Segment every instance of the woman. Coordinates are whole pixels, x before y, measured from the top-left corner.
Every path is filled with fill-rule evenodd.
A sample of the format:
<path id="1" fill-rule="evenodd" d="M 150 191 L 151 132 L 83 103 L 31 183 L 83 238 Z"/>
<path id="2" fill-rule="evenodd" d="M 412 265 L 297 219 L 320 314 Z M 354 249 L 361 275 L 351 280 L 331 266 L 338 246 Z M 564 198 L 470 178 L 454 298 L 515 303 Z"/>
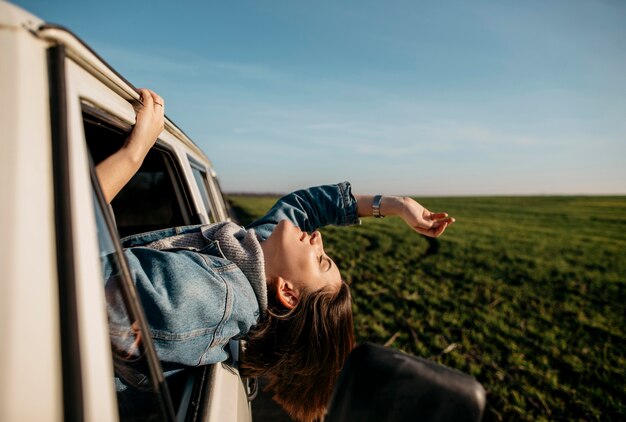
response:
<path id="1" fill-rule="evenodd" d="M 437 238 L 454 220 L 443 213 L 431 213 L 413 200 L 407 197 L 352 195 L 350 184 L 346 182 L 297 191 L 280 199 L 265 216 L 245 228 L 229 223 L 174 228 L 132 236 L 123 240 L 127 260 L 144 308 L 158 356 L 167 370 L 219 362 L 229 358 L 224 348 L 232 338 L 245 338 L 246 344 L 239 366 L 242 376 L 266 376 L 275 400 L 283 406 L 291 416 L 299 420 L 314 420 L 322 416 L 343 363 L 354 346 L 350 291 L 333 260 L 325 253 L 322 235 L 317 229 L 326 225 L 359 225 L 359 217 L 398 215 L 417 232 Z M 96 170 L 106 199 L 110 201 L 132 177 L 163 128 L 163 99 L 151 91 L 141 90 L 143 105 L 137 115 L 137 122 L 124 147 L 98 165 Z"/>

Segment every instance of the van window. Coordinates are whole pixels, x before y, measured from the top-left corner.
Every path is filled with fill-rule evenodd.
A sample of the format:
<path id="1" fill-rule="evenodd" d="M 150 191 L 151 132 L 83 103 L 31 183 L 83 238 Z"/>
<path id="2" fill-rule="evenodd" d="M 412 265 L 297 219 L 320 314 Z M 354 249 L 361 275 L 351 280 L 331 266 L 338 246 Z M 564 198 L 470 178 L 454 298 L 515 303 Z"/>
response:
<path id="1" fill-rule="evenodd" d="M 119 149 L 124 143 L 131 130 L 131 126 L 102 111 L 83 103 L 83 119 L 86 141 L 92 163 L 92 182 L 101 261 L 114 370 L 114 378 L 118 401 L 120 421 L 174 420 L 174 404 L 181 407 L 186 375 L 185 371 L 172 375 L 165 381 L 162 369 L 155 351 L 136 288 L 131 278 L 118 236 L 123 236 L 168 227 L 199 223 L 198 213 L 192 211 L 188 184 L 184 182 L 173 152 L 165 145 L 157 145 L 151 149 L 137 173 L 108 206 L 103 201 L 94 166 Z"/>
<path id="2" fill-rule="evenodd" d="M 133 234 L 166 228 L 201 223 L 197 212 L 193 209 L 188 186 L 183 177 L 174 153 L 165 144 L 157 143 L 148 154 L 139 170 L 114 199 L 111 204 L 114 214 L 119 235 L 123 237 Z M 83 104 L 83 117 L 86 141 L 95 165 L 119 149 L 124 143 L 131 130 L 130 125 L 124 123 L 87 104 Z"/>
<path id="3" fill-rule="evenodd" d="M 105 214 L 94 190 L 94 200 L 102 269 L 102 275 L 107 308 L 110 341 L 113 359 L 115 388 L 116 388 L 120 420 L 166 420 L 167 399 L 163 400 L 163 394 L 154 389 L 159 381 L 152 379 L 155 369 L 149 361 L 145 342 L 151 339 L 144 325 L 140 323 L 138 316 L 140 309 L 137 303 L 132 303 L 132 295 L 128 290 L 134 288 L 131 281 L 126 278 L 122 269 L 124 257 L 115 247 L 115 241 L 110 229 L 112 225 L 107 225 Z"/>
<path id="4" fill-rule="evenodd" d="M 201 165 L 196 163 L 191 157 L 188 157 L 190 161 L 192 169 L 193 175 L 201 195 L 203 202 L 208 214 L 209 222 L 213 223 L 218 221 L 215 205 L 212 200 L 210 184 L 208 182 L 206 170 Z"/>

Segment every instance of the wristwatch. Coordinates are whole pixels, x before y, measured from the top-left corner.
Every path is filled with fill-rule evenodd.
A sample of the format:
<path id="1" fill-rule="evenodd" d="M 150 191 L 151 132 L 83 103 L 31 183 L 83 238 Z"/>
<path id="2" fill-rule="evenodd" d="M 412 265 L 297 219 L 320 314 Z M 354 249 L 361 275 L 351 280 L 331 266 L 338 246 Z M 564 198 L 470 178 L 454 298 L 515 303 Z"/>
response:
<path id="1" fill-rule="evenodd" d="M 380 206 L 382 198 L 382 195 L 377 195 L 373 197 L 372 206 L 372 215 L 376 218 L 385 218 L 383 217 L 385 216 L 380 213 Z"/>

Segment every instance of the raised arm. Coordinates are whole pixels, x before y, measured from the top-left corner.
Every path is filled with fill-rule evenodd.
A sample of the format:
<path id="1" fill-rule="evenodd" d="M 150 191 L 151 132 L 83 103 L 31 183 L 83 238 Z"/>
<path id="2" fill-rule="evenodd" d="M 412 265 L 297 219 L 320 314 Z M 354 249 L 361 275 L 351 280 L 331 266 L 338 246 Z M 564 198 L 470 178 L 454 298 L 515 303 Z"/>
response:
<path id="1" fill-rule="evenodd" d="M 109 204 L 139 169 L 145 157 L 164 128 L 164 101 L 158 94 L 146 89 L 140 89 L 141 98 L 143 105 L 137 113 L 136 123 L 129 137 L 121 148 L 96 166 L 96 171 L 105 199 Z"/>
<path id="2" fill-rule="evenodd" d="M 438 237 L 443 233 L 447 226 L 454 223 L 454 218 L 450 217 L 444 212 L 432 213 L 410 197 L 388 196 L 382 196 L 380 203 L 380 214 L 383 216 L 399 216 L 414 230 L 419 233 L 431 237 Z M 358 217 L 364 217 L 372 216 L 374 195 L 355 195 L 358 206 Z"/>
<path id="3" fill-rule="evenodd" d="M 350 183 L 344 182 L 333 185 L 328 185 L 313 187 L 296 191 L 280 198 L 265 216 L 246 227 L 254 228 L 262 238 L 267 238 L 280 221 L 286 219 L 304 231 L 310 232 L 327 225 L 351 225 L 359 223 L 356 200 L 352 194 Z"/>

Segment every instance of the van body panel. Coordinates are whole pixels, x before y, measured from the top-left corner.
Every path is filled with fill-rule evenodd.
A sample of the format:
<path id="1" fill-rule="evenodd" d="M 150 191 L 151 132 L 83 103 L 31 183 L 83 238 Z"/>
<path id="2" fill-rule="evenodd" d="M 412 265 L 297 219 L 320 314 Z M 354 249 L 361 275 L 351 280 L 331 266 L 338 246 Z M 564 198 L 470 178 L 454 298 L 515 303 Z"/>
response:
<path id="1" fill-rule="evenodd" d="M 245 389 L 237 373 L 223 364 L 216 364 L 212 376 L 212 389 L 208 407 L 211 409 L 219 408 L 220 412 L 212 412 L 205 421 L 208 422 L 220 422 L 224 421 L 241 422 L 251 422 L 252 420 L 250 413 L 242 412 L 241 409 L 250 406 Z M 232 394 L 236 390 L 236 395 Z"/>
<path id="2" fill-rule="evenodd" d="M 67 54 L 65 62 L 65 89 L 69 154 L 68 161 L 72 243 L 76 252 L 73 256 L 78 318 L 78 332 L 83 416 L 86 421 L 118 421 L 117 400 L 113 380 L 113 368 L 101 269 L 89 156 L 83 118 L 83 105 L 88 104 L 130 126 L 135 122 L 134 106 L 139 105 L 139 95 L 134 87 L 70 32 L 60 27 L 51 26 L 20 8 L 0 0 L 0 50 L 3 56 L 0 71 L 0 125 L 3 129 L 0 144 L 0 230 L 0 268 L 4 269 L 0 283 L 0 338 L 4 339 L 0 354 L 0 420 L 26 420 L 59 421 L 64 419 L 62 354 L 60 338 L 61 326 L 59 302 L 57 255 L 68 251 L 57 250 L 53 175 L 49 67 L 47 52 L 50 47 L 62 44 Z M 182 180 L 187 184 L 192 210 L 208 222 L 210 213 L 206 207 L 195 179 L 189 157 L 201 165 L 206 174 L 211 204 L 216 221 L 229 219 L 210 159 L 173 123 L 166 118 L 165 127 L 157 143 L 170 150 Z M 206 406 L 199 413 L 206 416 L 203 420 L 226 421 L 251 421 L 251 412 L 244 385 L 235 368 L 219 363 L 212 368 L 210 388 L 206 392 Z"/>
<path id="3" fill-rule="evenodd" d="M 33 17 L 6 3 L 0 3 L 0 11 L 3 21 L 0 31 L 0 48 L 3 56 L 0 68 L 0 125 L 2 132 L 0 144 L 0 235 L 3 241 L 0 245 L 0 266 L 3 274 L 0 280 L 0 336 L 3 340 L 0 355 L 0 420 L 62 420 L 61 378 L 56 253 L 53 206 L 50 122 L 46 52 L 47 45 L 16 24 L 7 26 L 5 19 L 12 17 Z"/>
<path id="4" fill-rule="evenodd" d="M 79 333 L 83 382 L 84 417 L 88 420 L 118 420 L 115 393 L 112 383 L 113 370 L 104 293 L 101 264 L 98 259 L 100 254 L 97 239 L 96 223 L 87 148 L 84 132 L 80 99 L 87 90 L 84 80 L 90 77 L 71 60 L 67 59 L 66 68 L 67 100 L 71 174 L 71 201 L 74 230 L 72 231 L 75 250 L 80 252 L 75 255 L 77 299 L 78 307 Z"/>

